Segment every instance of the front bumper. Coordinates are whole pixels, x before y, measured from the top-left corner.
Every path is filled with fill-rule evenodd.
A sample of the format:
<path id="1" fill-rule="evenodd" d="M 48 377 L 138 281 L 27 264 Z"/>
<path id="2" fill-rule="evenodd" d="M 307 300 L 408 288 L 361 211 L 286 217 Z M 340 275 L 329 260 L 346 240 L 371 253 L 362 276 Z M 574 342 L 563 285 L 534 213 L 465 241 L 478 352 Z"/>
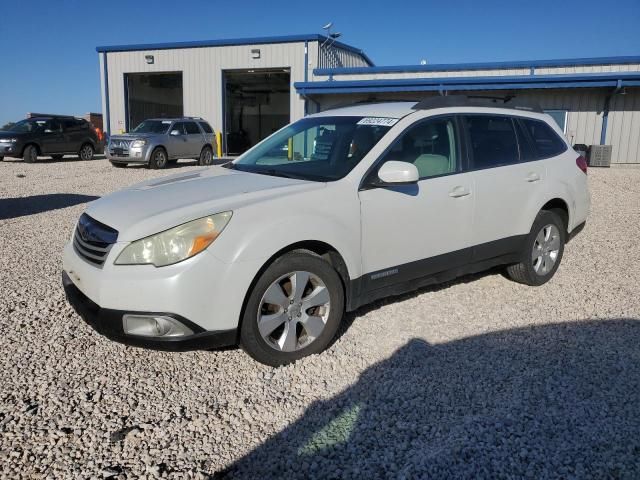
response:
<path id="1" fill-rule="evenodd" d="M 104 150 L 105 155 L 109 161 L 116 163 L 149 163 L 149 145 L 133 149 L 123 149 L 121 153 L 116 154 L 116 150 L 109 145 L 107 145 Z"/>
<path id="2" fill-rule="evenodd" d="M 0 143 L 0 156 L 5 157 L 3 156 L 12 157 L 20 157 L 21 155 L 23 146 L 19 141 L 14 143 Z"/>
<path id="3" fill-rule="evenodd" d="M 62 276 L 62 281 L 66 296 L 69 302 L 74 309 L 94 330 L 112 340 L 134 346 L 169 351 L 182 351 L 219 348 L 237 344 L 237 329 L 214 331 L 207 331 L 187 319 L 171 313 L 147 312 L 133 312 L 102 308 L 90 299 L 77 288 L 67 273 L 63 271 Z M 195 334 L 183 337 L 148 337 L 129 335 L 124 332 L 122 318 L 127 313 L 131 314 L 158 315 L 170 316 L 188 326 Z"/>

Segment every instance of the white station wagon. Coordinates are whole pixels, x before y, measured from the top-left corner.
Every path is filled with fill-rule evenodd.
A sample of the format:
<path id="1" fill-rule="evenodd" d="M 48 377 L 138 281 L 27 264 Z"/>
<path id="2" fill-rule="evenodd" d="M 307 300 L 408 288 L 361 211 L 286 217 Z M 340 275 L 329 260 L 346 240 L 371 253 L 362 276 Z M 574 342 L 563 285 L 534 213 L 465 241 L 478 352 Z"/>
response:
<path id="1" fill-rule="evenodd" d="M 584 225 L 590 204 L 585 161 L 569 146 L 553 120 L 536 106 L 508 100 L 450 96 L 411 102 L 366 104 L 317 113 L 284 127 L 231 163 L 144 182 L 92 202 L 79 220 L 70 243 L 65 248 L 63 282 L 70 303 L 95 330 L 116 341 L 138 346 L 170 350 L 204 349 L 239 344 L 257 361 L 278 366 L 325 349 L 336 334 L 344 313 L 376 300 L 503 264 L 512 280 L 534 286 L 547 282 L 558 269 L 566 242 Z"/>

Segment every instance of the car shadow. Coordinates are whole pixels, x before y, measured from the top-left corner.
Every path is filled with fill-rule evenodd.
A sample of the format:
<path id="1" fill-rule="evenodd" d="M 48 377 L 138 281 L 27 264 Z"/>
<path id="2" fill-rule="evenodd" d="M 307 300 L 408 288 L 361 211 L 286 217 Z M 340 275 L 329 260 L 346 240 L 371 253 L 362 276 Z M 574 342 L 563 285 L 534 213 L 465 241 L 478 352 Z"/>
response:
<path id="1" fill-rule="evenodd" d="M 345 313 L 337 332 L 330 344 L 328 348 L 338 341 L 349 329 L 357 319 L 364 316 L 372 311 L 376 310 L 385 305 L 393 304 L 411 299 L 427 293 L 434 293 L 457 285 L 469 283 L 476 281 L 484 277 L 496 275 L 502 275 L 505 266 L 499 266 L 480 272 L 461 276 L 449 281 L 425 286 L 413 291 L 397 295 L 387 297 L 362 306 L 354 311 Z"/>
<path id="2" fill-rule="evenodd" d="M 53 194 L 35 195 L 34 196 L 13 198 L 0 198 L 0 220 L 3 220 L 41 213 L 54 210 L 61 209 L 92 201 L 100 197 L 89 195 L 58 193 Z"/>
<path id="3" fill-rule="evenodd" d="M 555 324 L 494 332 L 440 344 L 430 344 L 420 339 L 412 339 L 389 358 L 366 369 L 355 384 L 336 396 L 311 405 L 297 422 L 276 434 L 224 470 L 208 474 L 215 479 L 259 478 L 263 479 L 416 478 L 640 478 L 640 323 L 639 319 L 610 319 Z"/>

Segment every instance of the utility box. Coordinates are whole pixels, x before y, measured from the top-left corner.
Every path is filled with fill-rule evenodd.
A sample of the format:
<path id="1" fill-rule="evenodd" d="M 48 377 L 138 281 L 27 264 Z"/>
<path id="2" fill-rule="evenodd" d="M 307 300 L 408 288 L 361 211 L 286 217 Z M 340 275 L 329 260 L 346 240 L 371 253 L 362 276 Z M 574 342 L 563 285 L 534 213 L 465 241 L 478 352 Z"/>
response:
<path id="1" fill-rule="evenodd" d="M 612 145 L 591 145 L 589 152 L 589 166 L 596 167 L 610 167 L 611 162 L 612 150 Z"/>

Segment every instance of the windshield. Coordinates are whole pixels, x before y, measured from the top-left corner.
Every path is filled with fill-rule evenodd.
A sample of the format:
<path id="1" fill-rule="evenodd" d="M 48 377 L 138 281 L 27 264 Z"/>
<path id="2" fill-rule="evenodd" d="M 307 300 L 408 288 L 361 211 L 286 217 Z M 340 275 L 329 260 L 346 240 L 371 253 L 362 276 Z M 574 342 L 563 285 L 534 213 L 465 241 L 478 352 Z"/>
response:
<path id="1" fill-rule="evenodd" d="M 138 125 L 131 133 L 143 133 L 164 134 L 167 132 L 172 122 L 167 120 L 145 120 Z"/>
<path id="2" fill-rule="evenodd" d="M 8 131 L 23 133 L 33 132 L 37 132 L 52 129 L 51 120 L 47 119 L 27 119 L 18 122 L 11 126 Z"/>
<path id="3" fill-rule="evenodd" d="M 230 168 L 248 172 L 318 181 L 335 181 L 348 174 L 398 120 L 389 118 L 357 117 L 335 116 L 337 117 L 314 117 L 303 119 L 290 125 L 261 142 L 252 150 L 226 166 Z"/>

